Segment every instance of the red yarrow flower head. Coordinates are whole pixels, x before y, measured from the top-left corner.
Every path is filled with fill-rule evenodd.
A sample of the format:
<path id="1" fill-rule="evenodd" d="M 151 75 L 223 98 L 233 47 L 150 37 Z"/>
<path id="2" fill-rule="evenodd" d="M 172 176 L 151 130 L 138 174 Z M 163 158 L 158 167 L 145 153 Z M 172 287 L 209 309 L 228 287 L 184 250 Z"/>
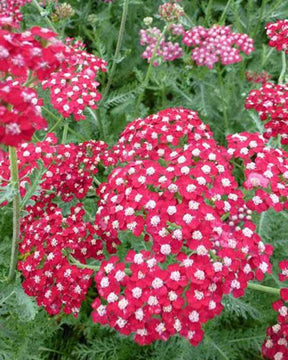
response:
<path id="1" fill-rule="evenodd" d="M 0 28 L 3 27 L 9 27 L 18 28 L 22 19 L 22 15 L 20 11 L 20 8 L 26 4 L 31 2 L 31 0 L 5 0 L 0 2 Z"/>
<path id="2" fill-rule="evenodd" d="M 268 23 L 266 26 L 266 31 L 268 38 L 269 36 L 269 41 L 268 45 L 272 47 L 274 47 L 279 51 L 284 51 L 288 54 L 288 19 L 284 19 L 282 20 L 278 20 L 277 22 L 273 23 Z"/>
<path id="3" fill-rule="evenodd" d="M 281 85 L 277 85 L 270 82 L 266 82 L 259 90 L 251 90 L 247 98 L 245 105 L 246 109 L 254 109 L 258 113 L 261 120 L 265 122 L 265 126 L 266 130 L 264 134 L 265 138 L 276 137 L 280 135 L 282 144 L 288 144 L 288 127 L 287 123 L 288 117 L 288 105 L 286 100 L 288 95 L 288 84 Z"/>
<path id="4" fill-rule="evenodd" d="M 36 130 L 44 129 L 46 126 L 46 121 L 41 115 L 41 110 L 42 100 L 39 100 L 35 91 L 29 88 L 20 86 L 18 83 L 6 82 L 1 82 L 0 87 L 0 143 L 11 146 L 17 146 L 24 142 L 30 141 L 33 135 Z"/>
<path id="5" fill-rule="evenodd" d="M 270 256 L 272 252 L 271 246 L 264 244 L 255 232 L 257 226 L 251 222 L 251 212 L 245 205 L 245 199 L 235 180 L 229 161 L 233 153 L 217 145 L 209 128 L 201 122 L 196 112 L 179 107 L 161 111 L 144 119 L 137 119 L 125 129 L 113 151 L 118 157 L 118 164 L 97 191 L 99 199 L 95 222 L 96 234 L 105 241 L 107 252 L 116 253 L 121 242 L 123 231 L 132 233 L 140 241 L 145 241 L 151 251 L 129 251 L 124 262 L 118 261 L 122 266 L 119 276 L 124 279 L 123 286 L 115 285 L 115 258 L 101 267 L 95 278 L 96 285 L 101 301 L 95 300 L 93 320 L 114 328 L 122 334 L 134 334 L 136 342 L 143 345 L 159 339 L 166 340 L 175 334 L 180 334 L 196 346 L 203 337 L 202 324 L 222 312 L 221 300 L 224 293 L 231 294 L 236 297 L 243 296 L 249 280 L 261 280 L 266 273 L 271 273 Z M 251 158 L 261 144 L 251 142 Z"/>

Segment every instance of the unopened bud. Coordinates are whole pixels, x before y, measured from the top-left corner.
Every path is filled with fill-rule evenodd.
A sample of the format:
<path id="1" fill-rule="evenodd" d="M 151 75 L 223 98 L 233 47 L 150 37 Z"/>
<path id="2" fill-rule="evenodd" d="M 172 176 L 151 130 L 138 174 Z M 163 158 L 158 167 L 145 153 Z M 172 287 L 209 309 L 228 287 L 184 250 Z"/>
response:
<path id="1" fill-rule="evenodd" d="M 152 24 L 153 20 L 153 18 L 151 17 L 145 17 L 143 20 L 143 21 L 146 26 L 150 26 Z"/>
<path id="2" fill-rule="evenodd" d="M 164 21 L 169 22 L 176 22 L 184 15 L 184 11 L 182 7 L 175 3 L 171 3 L 169 2 L 159 6 L 159 12 L 160 16 Z"/>
<path id="3" fill-rule="evenodd" d="M 66 19 L 72 17 L 75 13 L 75 12 L 71 5 L 67 3 L 63 3 L 59 5 L 56 10 L 56 14 L 58 15 L 60 19 Z"/>

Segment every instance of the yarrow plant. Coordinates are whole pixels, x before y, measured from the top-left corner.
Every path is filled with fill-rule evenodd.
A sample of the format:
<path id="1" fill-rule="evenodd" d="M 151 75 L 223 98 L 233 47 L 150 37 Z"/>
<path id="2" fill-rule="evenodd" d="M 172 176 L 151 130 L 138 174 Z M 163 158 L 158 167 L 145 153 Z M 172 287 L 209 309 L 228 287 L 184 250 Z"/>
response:
<path id="1" fill-rule="evenodd" d="M 206 323 L 225 311 L 225 300 L 244 296 L 247 288 L 265 292 L 280 297 L 271 307 L 278 313 L 277 324 L 268 327 L 261 353 L 268 359 L 283 360 L 288 356 L 287 334 L 288 290 L 257 284 L 272 273 L 273 246 L 262 238 L 260 228 L 266 211 L 283 212 L 288 210 L 288 152 L 269 138 L 280 136 L 282 145 L 287 145 L 287 85 L 285 81 L 286 64 L 282 55 L 282 69 L 278 86 L 267 72 L 246 72 L 247 80 L 260 84 L 261 88 L 250 92 L 246 100 L 246 109 L 255 109 L 267 130 L 264 134 L 246 131 L 231 133 L 226 108 L 229 100 L 223 102 L 226 133 L 221 142 L 217 142 L 209 126 L 202 121 L 197 112 L 180 106 L 169 107 L 148 116 L 144 106 L 139 108 L 154 66 L 183 58 L 188 68 L 198 72 L 197 66 L 205 66 L 204 77 L 219 62 L 216 70 L 221 81 L 221 65 L 230 65 L 242 61 L 242 53 L 249 55 L 254 49 L 254 41 L 246 34 L 235 32 L 222 21 L 229 6 L 229 1 L 218 24 L 211 25 L 207 8 L 208 28 L 191 21 L 177 0 L 166 2 L 158 8 L 159 17 L 165 24 L 161 31 L 149 16 L 143 20 L 148 29 L 140 29 L 141 45 L 147 46 L 142 56 L 149 64 L 145 77 L 135 69 L 141 82 L 139 89 L 130 88 L 124 97 L 137 95 L 135 114 L 146 114 L 129 121 L 116 143 L 112 144 L 112 137 L 100 129 L 106 99 L 108 106 L 122 97 L 113 88 L 116 68 L 122 60 L 120 52 L 128 14 L 129 0 L 124 0 L 118 41 L 103 96 L 99 92 L 99 72 L 106 73 L 108 64 L 96 55 L 89 53 L 82 41 L 65 37 L 63 28 L 58 36 L 56 23 L 61 27 L 70 17 L 79 15 L 69 4 L 42 3 L 46 13 L 36 0 L 32 4 L 51 28 L 36 26 L 25 29 L 19 8 L 31 1 L 10 0 L 0 5 L 0 198 L 3 208 L 13 202 L 13 234 L 8 282 L 13 283 L 17 269 L 21 275 L 22 288 L 51 316 L 66 314 L 78 316 L 85 300 L 94 323 L 108 326 L 123 335 L 130 335 L 139 345 L 148 345 L 158 340 L 166 341 L 175 335 L 185 338 L 195 347 L 205 337 Z M 266 25 L 270 45 L 285 54 L 287 50 L 287 19 Z M 99 133 L 110 145 L 101 140 L 82 139 L 81 126 L 89 128 L 93 120 L 97 121 Z M 173 86 L 169 82 L 161 98 L 177 102 L 169 88 L 175 86 L 178 94 L 185 95 L 179 84 L 180 75 Z M 279 281 L 288 281 L 288 261 L 279 262 Z M 71 125 L 70 130 L 75 137 L 72 143 L 67 135 L 71 119 L 87 121 Z M 93 47 L 94 40 L 103 54 L 101 42 L 87 31 Z M 63 126 L 62 138 L 54 132 Z M 110 94 L 110 86 L 116 94 L 116 100 Z M 219 80 L 220 94 L 225 85 Z M 94 113 L 99 104 L 104 106 Z M 242 76 L 246 73 L 244 62 Z M 51 126 L 51 118 L 57 121 Z M 54 109 L 47 106 L 48 101 Z"/>
<path id="2" fill-rule="evenodd" d="M 167 22 L 167 28 L 163 32 L 169 31 L 171 35 L 182 37 L 182 43 L 189 47 L 193 47 L 191 54 L 191 59 L 194 60 L 197 66 L 206 66 L 211 70 L 216 62 L 221 61 L 222 65 L 230 65 L 241 61 L 242 59 L 240 52 L 241 51 L 248 55 L 254 50 L 253 41 L 247 34 L 233 33 L 230 26 L 213 25 L 209 30 L 201 26 L 196 26 L 186 31 L 182 25 L 178 23 L 180 17 L 184 15 L 183 10 L 176 3 L 165 3 L 159 7 L 159 11 L 161 18 Z M 166 43 L 165 38 L 160 29 L 153 27 L 146 30 L 142 29 L 140 32 L 141 38 L 141 45 L 148 45 L 142 56 L 150 61 L 152 57 L 155 58 L 153 64 L 155 66 L 159 65 L 159 61 L 155 59 L 159 58 L 165 61 L 172 61 L 183 56 L 184 52 L 178 42 L 172 42 Z"/>

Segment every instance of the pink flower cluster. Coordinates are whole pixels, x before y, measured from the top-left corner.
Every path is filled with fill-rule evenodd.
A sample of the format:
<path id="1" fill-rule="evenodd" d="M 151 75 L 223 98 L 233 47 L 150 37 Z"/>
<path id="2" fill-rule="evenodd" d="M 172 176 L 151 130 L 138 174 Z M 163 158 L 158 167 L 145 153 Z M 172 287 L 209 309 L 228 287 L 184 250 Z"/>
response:
<path id="1" fill-rule="evenodd" d="M 17 156 L 19 160 L 19 175 L 21 179 L 20 187 L 21 195 L 25 196 L 27 184 L 30 184 L 29 176 L 33 170 L 38 168 L 38 161 L 41 160 L 44 164 L 46 171 L 43 175 L 41 183 L 41 191 L 35 199 L 38 201 L 43 197 L 43 201 L 47 202 L 44 195 L 47 191 L 50 195 L 50 200 L 55 197 L 59 198 L 65 202 L 70 202 L 75 198 L 80 200 L 84 198 L 89 191 L 93 189 L 93 178 L 98 172 L 98 164 L 102 162 L 104 166 L 109 166 L 115 164 L 115 158 L 106 151 L 107 146 L 104 142 L 92 141 L 85 142 L 78 145 L 75 144 L 57 145 L 57 140 L 53 134 L 48 134 L 45 140 L 39 143 L 24 143 L 18 150 Z M 1 164 L 0 171 L 0 176 L 5 179 L 9 179 L 10 175 L 8 156 L 6 156 Z"/>
<path id="2" fill-rule="evenodd" d="M 70 52 L 69 61 L 56 72 L 52 73 L 48 80 L 44 80 L 42 83 L 44 89 L 49 88 L 51 96 L 51 102 L 57 111 L 65 118 L 73 114 L 76 121 L 85 119 L 83 112 L 87 106 L 94 109 L 97 107 L 96 104 L 101 98 L 101 94 L 97 90 L 99 83 L 94 80 L 99 70 L 105 72 L 107 63 L 94 55 L 90 54 L 83 50 L 84 45 L 78 42 L 74 44 L 70 40 L 68 43 Z"/>
<path id="3" fill-rule="evenodd" d="M 275 149 L 267 145 L 265 139 L 259 134 L 241 133 L 227 136 L 228 144 L 228 154 L 235 159 L 242 159 L 244 167 L 244 173 L 246 180 L 243 184 L 244 188 L 248 189 L 253 196 L 247 203 L 247 207 L 251 210 L 259 213 L 265 211 L 269 208 L 273 208 L 276 212 L 284 209 L 288 209 L 288 153 L 281 149 Z"/>
<path id="4" fill-rule="evenodd" d="M 100 198 L 95 223 L 97 235 L 105 241 L 107 250 L 111 253 L 116 252 L 119 244 L 119 231 L 130 231 L 137 237 L 141 236 L 151 251 L 134 254 L 128 253 L 125 262 L 130 270 L 128 276 L 124 273 L 125 265 L 116 257 L 101 267 L 95 279 L 98 292 L 103 301 L 95 300 L 93 317 L 96 322 L 108 324 L 124 334 L 134 333 L 136 342 L 147 344 L 158 339 L 166 340 L 176 333 L 189 339 L 194 346 L 202 339 L 201 325 L 221 312 L 221 299 L 223 294 L 232 293 L 235 297 L 243 296 L 248 281 L 255 278 L 262 280 L 266 272 L 272 272 L 269 260 L 272 250 L 271 246 L 264 245 L 255 231 L 256 227 L 245 214 L 245 199 L 234 178 L 225 149 L 216 145 L 209 128 L 202 123 L 195 112 L 183 109 L 168 109 L 144 119 L 136 119 L 124 132 L 118 144 L 118 154 L 120 161 L 130 161 L 125 167 L 115 167 L 106 183 L 101 184 L 97 192 Z M 117 155 L 117 145 L 113 150 Z"/>
<path id="5" fill-rule="evenodd" d="M 240 62 L 242 59 L 239 52 L 241 51 L 248 55 L 254 50 L 253 43 L 253 39 L 249 38 L 249 36 L 245 34 L 235 33 L 232 32 L 229 26 L 213 25 L 209 30 L 201 26 L 197 26 L 185 32 L 183 38 L 183 43 L 190 47 L 194 47 L 191 54 L 191 57 L 199 67 L 204 65 L 211 69 L 213 68 L 214 64 L 220 60 L 223 65 L 228 65 L 236 62 Z"/>
<path id="6" fill-rule="evenodd" d="M 269 41 L 269 46 L 274 47 L 279 51 L 284 51 L 288 54 L 288 19 L 283 19 L 285 20 L 279 20 L 275 23 L 268 23 L 266 26 L 266 33 L 270 40 Z"/>
<path id="7" fill-rule="evenodd" d="M 78 260 L 86 259 L 92 256 L 97 259 L 101 259 L 102 255 L 102 243 L 94 238 L 93 226 L 82 219 L 85 213 L 80 204 L 71 209 L 71 215 L 64 217 L 60 208 L 46 200 L 46 203 L 39 204 L 31 208 L 27 208 L 30 215 L 23 220 L 21 229 L 24 236 L 19 249 L 23 259 L 18 265 L 18 269 L 21 270 L 25 279 L 22 285 L 26 293 L 30 296 L 35 296 L 39 306 L 43 306 L 48 313 L 52 315 L 58 314 L 62 309 L 66 314 L 73 313 L 76 317 L 91 283 L 91 278 L 93 271 L 89 269 L 82 269 L 70 263 L 67 258 L 67 254 L 71 254 Z"/>
<path id="8" fill-rule="evenodd" d="M 27 214 L 21 224 L 22 241 L 20 245 L 21 260 L 18 265 L 24 277 L 23 286 L 27 294 L 36 297 L 38 304 L 46 309 L 49 314 L 72 313 L 76 316 L 91 284 L 93 272 L 87 261 L 91 258 L 100 266 L 94 278 L 98 294 L 93 304 L 93 321 L 109 325 L 124 335 L 133 334 L 137 343 L 144 345 L 160 339 L 165 340 L 176 334 L 188 339 L 192 345 L 197 345 L 203 337 L 202 325 L 222 312 L 221 300 L 224 294 L 231 294 L 236 297 L 243 296 L 249 280 L 262 280 L 271 270 L 270 257 L 272 253 L 272 246 L 261 241 L 251 217 L 253 211 L 261 212 L 271 207 L 278 211 L 287 208 L 288 155 L 285 151 L 271 148 L 259 134 L 244 133 L 228 136 L 228 150 L 217 144 L 208 126 L 202 123 L 196 112 L 181 108 L 173 108 L 161 111 L 144 119 L 137 119 L 127 126 L 116 145 L 109 151 L 105 143 L 91 141 L 81 144 L 57 145 L 57 140 L 52 133 L 42 142 L 35 144 L 23 144 L 18 149 L 21 195 L 25 195 L 30 174 L 42 159 L 46 170 L 39 188 L 26 208 Z M 92 194 L 95 190 L 98 198 L 95 222 L 81 202 L 65 210 L 58 207 L 59 199 L 68 203 Z M 124 230 L 137 237 L 132 244 L 132 248 L 149 250 L 131 250 L 120 256 L 118 252 Z M 243 185 L 248 195 L 244 195 L 234 177 L 232 164 L 240 159 L 243 163 L 245 179 Z M 103 166 L 114 168 L 101 185 L 94 184 L 95 176 Z M 0 161 L 0 178 L 4 180 L 10 177 L 8 156 Z M 105 261 L 104 254 L 116 254 Z"/>
<path id="9" fill-rule="evenodd" d="M 33 89 L 21 86 L 17 82 L 13 83 L 8 81 L 4 82 L 0 82 L 0 143 L 11 146 L 16 146 L 24 141 L 30 141 L 35 131 L 46 127 L 46 122 L 41 115 L 41 109 L 42 101 L 38 99 L 37 94 Z"/>
<path id="10" fill-rule="evenodd" d="M 3 27 L 13 27 L 18 28 L 20 23 L 22 19 L 22 15 L 20 11 L 20 8 L 26 4 L 31 2 L 31 0 L 2 0 L 0 4 L 0 28 Z"/>
<path id="11" fill-rule="evenodd" d="M 264 84 L 259 90 L 257 89 L 251 91 L 248 96 L 246 100 L 246 109 L 253 109 L 257 111 L 261 120 L 266 121 L 265 126 L 267 130 L 264 135 L 267 138 L 276 137 L 280 134 L 282 144 L 288 144 L 288 105 L 287 101 L 288 91 L 288 84 L 281 85 L 277 85 L 269 82 Z"/>
<path id="12" fill-rule="evenodd" d="M 4 29 L 0 29 L 0 74 L 5 78 L 11 76 L 19 78 L 23 81 L 28 79 L 29 72 L 30 70 L 34 78 L 35 76 L 41 80 L 49 77 L 51 73 L 57 69 L 66 60 L 66 47 L 56 37 L 57 34 L 48 29 L 36 26 L 21 33 L 15 33 Z"/>
<path id="13" fill-rule="evenodd" d="M 182 148 L 186 144 L 190 144 L 196 141 L 201 140 L 213 141 L 213 135 L 208 126 L 201 121 L 196 111 L 178 108 L 171 108 L 158 112 L 157 114 L 151 115 L 146 119 L 138 118 L 128 125 L 120 136 L 116 146 L 113 149 L 113 153 L 116 154 L 121 162 L 128 162 L 140 159 L 147 159 L 156 160 L 168 157 L 175 147 Z"/>
<path id="14" fill-rule="evenodd" d="M 278 318 L 277 316 L 278 323 L 268 328 L 266 334 L 266 338 L 262 346 L 262 353 L 265 358 L 273 360 L 284 360 L 288 358 L 288 308 L 287 304 L 288 300 L 288 288 L 280 289 L 280 294 L 281 298 L 272 305 L 273 309 L 278 312 Z M 279 276 L 280 281 L 288 281 L 288 260 L 279 262 L 279 266 L 282 272 Z"/>
<path id="15" fill-rule="evenodd" d="M 74 42 L 68 38 L 65 45 L 55 37 L 57 34 L 48 29 L 38 27 L 34 27 L 24 32 L 17 33 L 2 29 L 0 29 L 0 75 L 6 81 L 7 77 L 11 77 L 16 78 L 23 83 L 29 78 L 31 82 L 35 84 L 38 80 L 42 81 L 42 85 L 44 89 L 51 88 L 51 102 L 54 106 L 64 117 L 68 117 L 73 114 L 76 120 L 86 119 L 83 112 L 86 107 L 96 108 L 96 102 L 100 100 L 101 96 L 97 90 L 99 83 L 94 80 L 99 71 L 106 71 L 106 63 L 101 59 L 83 50 L 83 44 L 78 41 Z M 22 141 L 28 141 L 24 137 Z"/>
<path id="16" fill-rule="evenodd" d="M 24 277 L 23 288 L 28 295 L 36 297 L 39 306 L 43 306 L 49 314 L 57 314 L 62 310 L 67 313 L 73 313 L 76 317 L 91 283 L 91 278 L 93 271 L 77 266 L 70 260 L 70 256 L 84 264 L 91 257 L 100 261 L 103 257 L 103 245 L 96 235 L 96 230 L 92 223 L 86 220 L 87 216 L 81 203 L 71 208 L 69 215 L 64 215 L 63 209 L 56 205 L 60 200 L 70 203 L 74 199 L 83 199 L 89 191 L 93 190 L 93 177 L 98 171 L 98 165 L 102 163 L 109 167 L 115 160 L 106 151 L 107 144 L 100 142 L 91 141 L 78 145 L 74 144 L 58 145 L 53 134 L 49 134 L 44 142 L 24 144 L 18 149 L 20 184 L 21 194 L 23 198 L 30 183 L 29 177 L 38 165 L 39 160 L 43 160 L 46 170 L 41 180 L 41 186 L 31 198 L 33 204 L 26 207 L 27 216 L 22 219 L 21 228 L 22 239 L 19 249 L 22 256 L 18 266 Z M 0 179 L 10 179 L 9 162 L 7 156 L 0 162 Z"/>
<path id="17" fill-rule="evenodd" d="M 162 62 L 168 61 L 172 61 L 179 58 L 183 55 L 183 51 L 178 42 L 173 43 L 172 41 L 166 42 L 165 40 L 165 36 L 161 40 L 153 60 L 153 65 L 158 66 Z M 147 45 L 145 50 L 142 55 L 142 57 L 150 62 L 152 57 L 158 40 L 161 35 L 161 31 L 158 28 L 155 27 L 145 30 L 144 29 L 140 30 L 141 40 L 141 45 L 143 46 Z"/>

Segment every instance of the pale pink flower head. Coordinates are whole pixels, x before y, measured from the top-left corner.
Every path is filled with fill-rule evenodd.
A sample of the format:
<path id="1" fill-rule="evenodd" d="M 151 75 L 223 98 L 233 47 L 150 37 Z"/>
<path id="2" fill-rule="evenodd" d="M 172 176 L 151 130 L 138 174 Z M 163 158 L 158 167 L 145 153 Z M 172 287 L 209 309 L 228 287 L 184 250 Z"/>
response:
<path id="1" fill-rule="evenodd" d="M 258 173 L 254 172 L 253 172 L 249 174 L 247 180 L 244 184 L 246 188 L 250 189 L 254 187 L 262 187 L 267 188 L 267 187 L 269 183 L 269 179 L 266 178 L 262 175 Z"/>

